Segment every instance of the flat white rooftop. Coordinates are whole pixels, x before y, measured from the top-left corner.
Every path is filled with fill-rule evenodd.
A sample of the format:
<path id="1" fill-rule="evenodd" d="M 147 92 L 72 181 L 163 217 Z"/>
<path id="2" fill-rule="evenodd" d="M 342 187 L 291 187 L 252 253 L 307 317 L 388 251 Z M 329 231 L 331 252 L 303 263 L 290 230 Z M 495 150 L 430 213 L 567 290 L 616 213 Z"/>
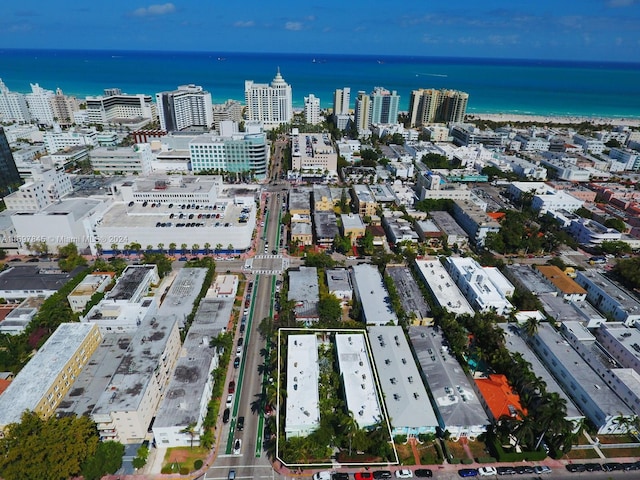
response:
<path id="1" fill-rule="evenodd" d="M 293 334 L 288 336 L 287 361 L 287 393 L 286 404 L 285 433 L 287 437 L 306 436 L 318 427 L 320 422 L 318 380 L 319 375 L 317 339 L 315 334 L 303 334 L 297 335 Z"/>
<path id="2" fill-rule="evenodd" d="M 396 315 L 391 306 L 388 293 L 384 285 L 381 275 L 376 267 L 368 264 L 353 266 L 353 272 L 354 286 L 357 290 L 359 300 L 361 304 L 364 318 L 367 324 L 382 325 L 390 323 L 397 324 L 398 320 Z"/>
<path id="3" fill-rule="evenodd" d="M 367 329 L 373 354 L 376 369 L 384 397 L 387 413 L 393 428 L 394 432 L 417 433 L 435 431 L 439 424 L 402 328 L 398 326 L 375 326 Z"/>
<path id="4" fill-rule="evenodd" d="M 437 258 L 433 260 L 416 260 L 416 264 L 423 279 L 433 294 L 436 300 L 441 307 L 458 315 L 467 314 L 474 315 L 474 311 L 447 271 Z"/>
<path id="5" fill-rule="evenodd" d="M 360 428 L 367 428 L 379 422 L 382 418 L 372 370 L 366 345 L 364 334 L 352 333 L 345 334 L 335 334 L 335 340 L 339 367 L 342 377 L 347 406 Z"/>

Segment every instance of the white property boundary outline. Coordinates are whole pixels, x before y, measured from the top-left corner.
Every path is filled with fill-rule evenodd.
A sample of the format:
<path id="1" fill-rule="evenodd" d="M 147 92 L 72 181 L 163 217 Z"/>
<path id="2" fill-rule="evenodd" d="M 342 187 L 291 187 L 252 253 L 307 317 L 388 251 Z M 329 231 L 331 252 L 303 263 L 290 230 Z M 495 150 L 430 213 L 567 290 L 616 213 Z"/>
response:
<path id="1" fill-rule="evenodd" d="M 368 358 L 373 371 L 375 380 L 376 392 L 384 417 L 384 423 L 386 424 L 392 448 L 395 458 L 395 462 L 359 463 L 357 465 L 381 466 L 398 465 L 400 464 L 397 451 L 394 444 L 387 410 L 374 361 L 368 334 L 366 328 L 362 329 L 310 329 L 302 328 L 284 327 L 278 329 L 278 348 L 277 352 L 278 366 L 277 389 L 276 422 L 276 442 L 275 459 L 280 462 L 283 466 L 290 467 L 334 467 L 338 464 L 330 463 L 302 463 L 288 464 L 282 460 L 279 454 L 280 414 L 281 410 L 280 405 L 281 374 L 280 370 L 281 360 L 281 331 L 294 332 L 312 333 L 316 335 L 319 333 L 351 333 L 364 335 Z"/>

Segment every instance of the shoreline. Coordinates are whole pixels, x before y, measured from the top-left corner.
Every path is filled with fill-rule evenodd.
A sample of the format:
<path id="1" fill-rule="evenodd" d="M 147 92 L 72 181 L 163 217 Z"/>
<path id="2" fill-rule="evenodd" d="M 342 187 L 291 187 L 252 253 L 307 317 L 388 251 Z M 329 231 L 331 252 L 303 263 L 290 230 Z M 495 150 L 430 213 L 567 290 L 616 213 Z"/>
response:
<path id="1" fill-rule="evenodd" d="M 497 122 L 528 122 L 540 124 L 578 124 L 586 122 L 596 125 L 616 126 L 620 125 L 632 127 L 640 127 L 640 118 L 621 118 L 598 116 L 591 117 L 587 116 L 540 115 L 528 114 L 496 113 L 466 113 L 466 119 L 470 119 L 487 120 Z"/>

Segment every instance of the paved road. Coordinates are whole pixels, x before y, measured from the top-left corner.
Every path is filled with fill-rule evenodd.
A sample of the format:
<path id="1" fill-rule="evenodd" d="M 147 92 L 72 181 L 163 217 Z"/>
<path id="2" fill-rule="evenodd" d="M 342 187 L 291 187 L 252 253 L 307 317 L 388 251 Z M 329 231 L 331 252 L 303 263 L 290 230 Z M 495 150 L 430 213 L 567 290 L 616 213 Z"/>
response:
<path id="1" fill-rule="evenodd" d="M 248 274 L 249 281 L 253 282 L 252 298 L 242 351 L 241 367 L 232 373 L 237 385 L 231 422 L 221 431 L 219 454 L 214 464 L 206 473 L 206 479 L 227 478 L 229 469 L 235 469 L 237 478 L 276 478 L 277 474 L 273 469 L 262 448 L 263 429 L 263 420 L 257 405 L 263 386 L 263 378 L 258 372 L 258 365 L 262 363 L 261 350 L 265 348 L 265 343 L 258 332 L 258 326 L 262 319 L 272 315 L 273 299 L 276 279 L 275 275 L 255 275 Z M 280 233 L 280 221 L 282 193 L 274 193 L 269 196 L 265 227 L 265 233 L 258 243 L 258 252 L 263 252 L 268 241 L 270 251 L 278 245 Z M 244 266 L 244 260 L 233 260 L 219 263 L 218 270 L 240 271 Z M 236 439 L 242 439 L 242 447 L 239 455 L 233 455 L 233 445 Z M 244 431 L 236 430 L 237 418 L 245 416 Z M 237 331 L 234 342 L 234 350 L 240 335 Z"/>

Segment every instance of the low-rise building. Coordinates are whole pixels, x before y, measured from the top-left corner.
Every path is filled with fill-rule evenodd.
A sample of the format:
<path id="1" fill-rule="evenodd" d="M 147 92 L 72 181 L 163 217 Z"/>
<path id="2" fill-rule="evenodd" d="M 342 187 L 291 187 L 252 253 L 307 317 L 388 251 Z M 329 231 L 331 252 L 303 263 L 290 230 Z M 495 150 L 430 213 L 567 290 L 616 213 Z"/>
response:
<path id="1" fill-rule="evenodd" d="M 238 275 L 217 275 L 214 282 L 213 286 L 212 286 L 215 297 L 220 298 L 234 298 L 237 292 L 238 284 Z"/>
<path id="2" fill-rule="evenodd" d="M 165 395 L 160 403 L 153 425 L 153 432 L 156 445 L 161 448 L 200 445 L 200 439 L 204 431 L 203 424 L 212 395 L 213 383 L 213 370 L 217 368 L 221 352 L 210 346 L 210 341 L 221 332 L 216 325 L 220 323 L 228 323 L 232 312 L 233 299 L 210 299 L 200 305 L 183 343 L 180 356 L 177 361 Z"/>
<path id="3" fill-rule="evenodd" d="M 352 273 L 352 277 L 354 288 L 354 292 L 361 307 L 362 318 L 365 324 L 378 326 L 390 324 L 396 325 L 398 321 L 397 317 L 390 304 L 389 295 L 386 289 L 381 275 L 375 266 L 367 264 L 362 264 L 353 266 Z"/>
<path id="4" fill-rule="evenodd" d="M 375 200 L 368 186 L 364 184 L 357 184 L 352 186 L 355 207 L 360 216 L 371 216 L 375 215 L 378 204 Z"/>
<path id="5" fill-rule="evenodd" d="M 535 354 L 523 337 L 522 329 L 518 326 L 512 323 L 503 323 L 498 325 L 505 333 L 505 347 L 513 354 L 519 354 L 525 361 L 529 363 L 531 370 L 537 378 L 541 378 L 544 383 L 547 392 L 556 394 L 565 401 L 566 409 L 566 419 L 573 422 L 577 429 L 582 423 L 585 417 L 558 383 L 549 371 Z"/>
<path id="6" fill-rule="evenodd" d="M 449 213 L 445 211 L 431 211 L 429 214 L 435 223 L 445 236 L 449 246 L 458 245 L 458 247 L 462 247 L 468 244 L 468 235 Z"/>
<path id="7" fill-rule="evenodd" d="M 319 292 L 318 275 L 316 267 L 306 267 L 302 266 L 297 270 L 289 270 L 289 283 L 288 300 L 295 302 L 294 312 L 297 320 L 309 323 L 319 320 L 318 312 Z"/>
<path id="8" fill-rule="evenodd" d="M 73 312 L 82 312 L 91 300 L 92 296 L 96 293 L 100 293 L 104 292 L 107 286 L 111 284 L 114 275 L 113 271 L 108 273 L 96 273 L 87 275 L 66 297 Z"/>
<path id="9" fill-rule="evenodd" d="M 335 174 L 337 171 L 337 153 L 333 147 L 330 137 L 327 133 L 299 133 L 292 136 L 292 169 L 302 172 L 312 172 L 314 171 L 322 173 L 326 172 Z"/>
<path id="10" fill-rule="evenodd" d="M 558 382 L 590 421 L 595 425 L 599 433 L 621 433 L 626 430 L 619 422 L 620 418 L 633 418 L 633 412 L 582 358 L 563 336 L 546 323 L 540 323 L 536 333 L 531 341 L 531 345 L 538 357 L 552 373 Z"/>
<path id="11" fill-rule="evenodd" d="M 433 298 L 440 307 L 457 315 L 467 314 L 473 316 L 474 311 L 456 284 L 440 261 L 438 259 L 428 260 L 423 260 L 417 259 L 415 263 L 421 278 L 432 294 Z"/>
<path id="12" fill-rule="evenodd" d="M 570 302 L 574 301 L 579 302 L 586 300 L 587 291 L 578 284 L 555 265 L 536 265 L 535 268 L 542 276 L 553 288 L 555 292 L 565 300 Z"/>
<path id="13" fill-rule="evenodd" d="M 344 269 L 326 269 L 326 277 L 328 292 L 340 300 L 343 305 L 345 305 L 353 299 L 353 289 L 348 270 Z"/>
<path id="14" fill-rule="evenodd" d="M 12 308 L 4 317 L 0 319 L 0 334 L 19 335 L 23 333 L 34 318 L 45 299 L 42 297 L 28 297 L 15 308 L 10 305 L 5 306 Z"/>
<path id="15" fill-rule="evenodd" d="M 489 267 L 483 267 L 470 257 L 447 257 L 447 266 L 449 273 L 469 302 L 472 306 L 482 312 L 493 310 L 499 315 L 508 314 L 514 308 L 507 298 L 514 294 L 514 287 L 497 269 Z"/>
<path id="16" fill-rule="evenodd" d="M 585 202 L 561 190 L 555 190 L 542 194 L 534 194 L 532 201 L 532 208 L 538 211 L 540 215 L 550 212 L 561 210 L 572 212 L 582 207 Z"/>
<path id="17" fill-rule="evenodd" d="M 628 326 L 622 323 L 614 322 L 608 322 L 601 325 L 595 331 L 595 336 L 598 341 L 607 351 L 611 355 L 625 368 L 630 368 L 640 374 L 640 330 L 636 328 Z"/>
<path id="18" fill-rule="evenodd" d="M 46 419 L 51 417 L 67 392 L 73 388 L 74 382 L 103 339 L 96 325 L 77 323 L 65 323 L 60 325 L 44 344 L 15 378 L 4 393 L 0 397 L 0 431 L 12 423 L 19 423 L 21 415 L 25 410 L 34 411 Z"/>
<path id="19" fill-rule="evenodd" d="M 346 237 L 350 236 L 352 241 L 353 242 L 360 237 L 364 236 L 366 227 L 360 216 L 357 214 L 340 214 L 341 224 L 341 232 L 342 236 Z"/>
<path id="20" fill-rule="evenodd" d="M 365 429 L 375 426 L 383 417 L 380 406 L 372 368 L 364 333 L 354 333 L 335 334 L 336 354 L 347 409 L 357 423 L 360 429 Z"/>
<path id="21" fill-rule="evenodd" d="M 483 246 L 486 238 L 487 234 L 500 232 L 500 224 L 487 215 L 485 211 L 481 210 L 478 206 L 468 200 L 464 201 L 454 201 L 453 209 L 454 207 L 453 216 L 456 221 L 468 235 L 472 242 L 478 246 Z"/>
<path id="22" fill-rule="evenodd" d="M 603 313 L 609 316 L 615 321 L 623 322 L 632 326 L 635 322 L 640 321 L 640 302 L 632 295 L 616 284 L 596 269 L 588 269 L 586 270 L 577 272 L 576 282 L 587 291 L 587 300 Z"/>
<path id="23" fill-rule="evenodd" d="M 400 299 L 402 308 L 413 324 L 429 324 L 433 322 L 432 312 L 418 284 L 414 278 L 409 267 L 396 265 L 388 265 L 384 272 L 392 279 Z"/>
<path id="24" fill-rule="evenodd" d="M 569 234 L 580 244 L 591 247 L 597 246 L 606 241 L 617 241 L 622 239 L 622 235 L 617 229 L 609 228 L 593 220 L 584 218 L 578 218 L 576 219 L 572 219 L 568 229 Z"/>
<path id="25" fill-rule="evenodd" d="M 332 246 L 335 238 L 339 233 L 336 216 L 333 211 L 321 211 L 313 213 L 313 222 L 315 233 L 315 241 L 318 246 L 326 248 Z"/>
<path id="26" fill-rule="evenodd" d="M 401 326 L 370 326 L 367 330 L 371 345 L 376 369 L 387 412 L 392 429 L 392 436 L 405 435 L 412 437 L 428 433 L 434 433 L 439 426 L 438 420 L 432 406 L 403 330 Z"/>
<path id="27" fill-rule="evenodd" d="M 285 435 L 287 439 L 295 437 L 306 437 L 320 426 L 319 397 L 319 389 L 318 382 L 319 376 L 317 339 L 315 334 L 289 334 L 287 341 L 287 387 L 285 421 Z"/>
<path id="28" fill-rule="evenodd" d="M 303 222 L 292 222 L 290 228 L 291 242 L 300 246 L 309 246 L 313 245 L 313 228 L 311 223 Z"/>
<path id="29" fill-rule="evenodd" d="M 448 431 L 454 440 L 463 437 L 476 438 L 481 434 L 485 432 L 491 423 L 486 414 L 474 387 L 453 355 L 449 354 L 445 339 L 440 331 L 431 327 L 417 326 L 411 326 L 408 331 L 410 341 L 419 363 L 423 383 L 427 385 L 431 393 L 432 402 L 438 417 L 442 431 Z"/>
<path id="30" fill-rule="evenodd" d="M 125 174 L 150 175 L 152 172 L 152 167 L 153 155 L 149 144 L 137 144 L 131 147 L 97 147 L 89 152 L 92 170 L 105 174 Z"/>
<path id="31" fill-rule="evenodd" d="M 0 298 L 10 301 L 22 300 L 31 297 L 40 297 L 47 298 L 55 293 L 69 281 L 74 277 L 69 273 L 55 273 L 47 271 L 37 266 L 25 265 L 19 266 L 12 266 L 0 272 Z"/>
<path id="32" fill-rule="evenodd" d="M 493 421 L 497 422 L 501 417 L 506 416 L 520 419 L 527 415 L 527 411 L 521 404 L 520 398 L 518 394 L 514 392 L 505 375 L 499 374 L 490 374 L 485 378 L 478 378 L 474 380 L 481 395 L 481 402 L 487 411 L 491 416 Z"/>

